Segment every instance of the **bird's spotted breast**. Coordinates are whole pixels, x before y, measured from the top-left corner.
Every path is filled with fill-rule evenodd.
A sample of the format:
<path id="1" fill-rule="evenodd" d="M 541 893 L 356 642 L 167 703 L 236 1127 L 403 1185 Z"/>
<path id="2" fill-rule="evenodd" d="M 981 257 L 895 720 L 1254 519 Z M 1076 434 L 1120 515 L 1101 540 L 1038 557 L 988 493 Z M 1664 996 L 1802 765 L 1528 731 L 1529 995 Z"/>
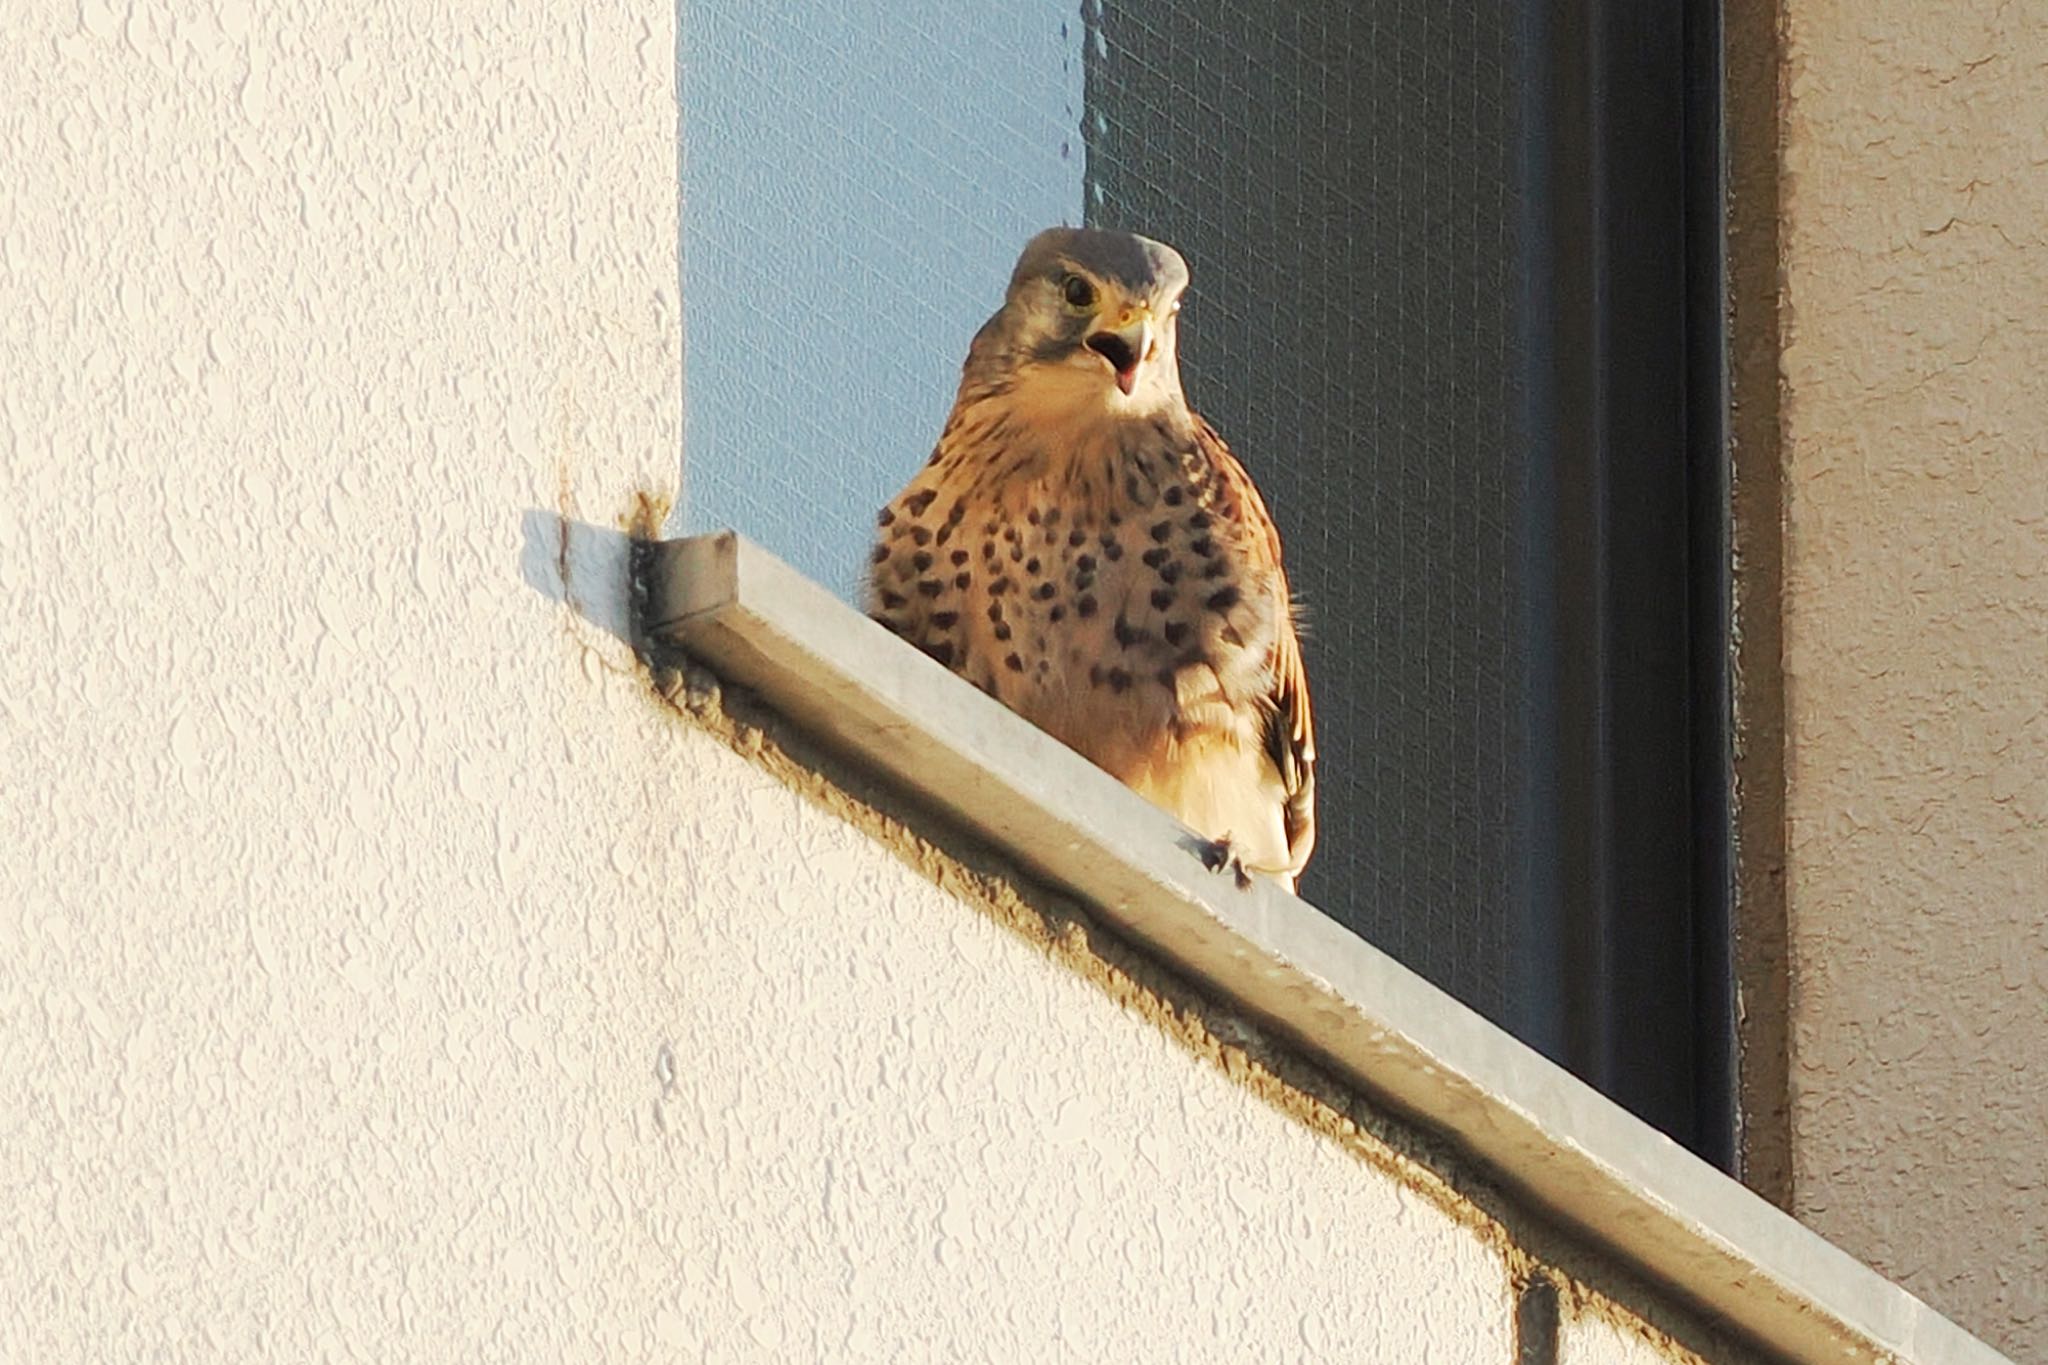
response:
<path id="1" fill-rule="evenodd" d="M 1186 725 L 1180 704 L 1189 668 L 1229 698 L 1251 698 L 1270 685 L 1272 642 L 1281 620 L 1278 584 L 1219 519 L 1219 490 L 1200 466 L 1149 424 L 1120 446 L 1106 496 L 1082 499 L 1070 482 L 1048 477 L 1022 486 L 964 478 L 970 466 L 940 453 L 906 492 L 879 514 L 869 605 L 878 620 L 999 699 L 1098 761 L 1142 734 Z"/>

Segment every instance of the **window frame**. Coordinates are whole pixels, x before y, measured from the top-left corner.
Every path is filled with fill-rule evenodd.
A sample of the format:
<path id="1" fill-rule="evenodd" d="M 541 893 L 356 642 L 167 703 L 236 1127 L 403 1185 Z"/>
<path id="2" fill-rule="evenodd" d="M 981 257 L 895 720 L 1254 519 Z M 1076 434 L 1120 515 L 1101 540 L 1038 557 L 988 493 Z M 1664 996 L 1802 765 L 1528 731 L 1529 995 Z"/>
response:
<path id="1" fill-rule="evenodd" d="M 1730 476 L 1722 40 L 1720 0 L 1540 0 L 1544 103 L 1533 121 L 1548 142 L 1533 323 L 1554 325 L 1546 392 L 1553 487 L 1555 752 L 1556 931 L 1563 946 L 1561 1059 L 1573 1071 L 1724 1170 L 1735 1170 L 1738 1127 L 1734 987 Z"/>

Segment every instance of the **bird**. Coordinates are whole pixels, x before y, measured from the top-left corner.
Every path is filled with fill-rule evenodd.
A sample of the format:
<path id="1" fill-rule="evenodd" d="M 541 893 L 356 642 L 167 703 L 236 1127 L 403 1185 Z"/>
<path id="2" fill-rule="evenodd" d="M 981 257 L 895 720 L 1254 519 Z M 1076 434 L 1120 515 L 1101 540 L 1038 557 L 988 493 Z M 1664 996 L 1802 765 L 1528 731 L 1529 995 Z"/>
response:
<path id="1" fill-rule="evenodd" d="M 1188 406 L 1179 372 L 1177 322 L 1190 271 L 1176 249 L 1143 236 L 1097 228 L 1056 228 L 1032 236 L 1016 262 L 1001 306 L 971 339 L 953 406 L 927 464 L 878 513 L 863 602 L 870 617 L 1084 756 L 1196 832 L 1202 859 L 1248 886 L 1254 872 L 1293 890 L 1315 844 L 1315 751 L 1308 681 L 1278 531 L 1251 479 L 1214 429 Z"/>

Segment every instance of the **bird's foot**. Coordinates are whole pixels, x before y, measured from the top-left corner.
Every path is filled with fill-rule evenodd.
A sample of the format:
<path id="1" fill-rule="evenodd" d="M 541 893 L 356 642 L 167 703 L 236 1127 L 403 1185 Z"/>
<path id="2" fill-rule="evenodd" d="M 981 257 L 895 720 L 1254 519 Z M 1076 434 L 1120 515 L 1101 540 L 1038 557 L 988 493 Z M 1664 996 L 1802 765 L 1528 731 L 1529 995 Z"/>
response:
<path id="1" fill-rule="evenodd" d="M 1220 838 L 1203 842 L 1199 849 L 1199 855 L 1205 867 L 1212 872 L 1228 871 L 1232 873 L 1237 886 L 1241 890 L 1249 890 L 1252 885 L 1251 874 L 1235 849 L 1231 837 L 1227 834 Z"/>

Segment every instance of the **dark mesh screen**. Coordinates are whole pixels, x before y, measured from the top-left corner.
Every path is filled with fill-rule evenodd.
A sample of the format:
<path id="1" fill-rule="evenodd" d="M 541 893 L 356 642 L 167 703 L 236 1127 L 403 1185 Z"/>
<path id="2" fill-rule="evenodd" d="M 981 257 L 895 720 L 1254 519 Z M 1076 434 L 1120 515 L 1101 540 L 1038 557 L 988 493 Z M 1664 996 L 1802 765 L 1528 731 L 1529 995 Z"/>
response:
<path id="1" fill-rule="evenodd" d="M 1177 245 L 1193 268 L 1181 344 L 1189 394 L 1252 471 L 1281 525 L 1294 585 L 1308 612 L 1307 654 L 1318 717 L 1320 844 L 1301 889 L 1308 899 L 1482 1011 L 1528 1033 L 1526 935 L 1515 928 L 1529 901 L 1527 562 L 1528 479 L 1523 437 L 1518 8 L 1501 0 L 1233 3 L 1216 0 L 1101 0 L 1088 6 L 1085 131 L 1089 222 L 1140 231 Z"/>

